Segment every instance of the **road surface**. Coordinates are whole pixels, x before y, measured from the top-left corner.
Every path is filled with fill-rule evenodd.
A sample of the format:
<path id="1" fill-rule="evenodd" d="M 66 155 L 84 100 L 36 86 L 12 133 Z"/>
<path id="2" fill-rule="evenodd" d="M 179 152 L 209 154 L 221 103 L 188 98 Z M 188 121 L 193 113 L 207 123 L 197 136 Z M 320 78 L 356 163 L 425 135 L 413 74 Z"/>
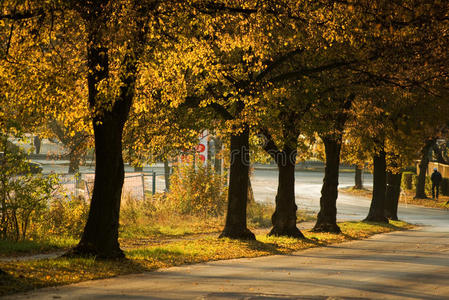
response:
<path id="1" fill-rule="evenodd" d="M 409 205 L 399 207 L 399 218 L 421 225 L 415 230 L 378 235 L 366 240 L 349 242 L 328 247 L 304 250 L 290 255 L 221 261 L 171 268 L 149 273 L 124 276 L 108 279 L 81 283 L 63 287 L 44 289 L 35 292 L 7 297 L 6 299 L 128 299 L 132 300 L 149 299 L 404 299 L 449 299 L 449 212 L 441 210 L 424 208 Z M 309 173 L 297 179 L 297 202 L 300 207 L 315 211 L 318 206 L 320 186 L 322 173 Z M 348 195 L 340 195 L 339 204 L 339 218 L 361 219 L 365 217 L 369 206 L 369 200 Z M 275 191 L 272 191 L 273 171 L 256 171 L 253 181 L 256 196 L 259 201 L 272 201 Z M 343 185 L 352 183 L 350 175 L 343 174 L 340 181 Z"/>

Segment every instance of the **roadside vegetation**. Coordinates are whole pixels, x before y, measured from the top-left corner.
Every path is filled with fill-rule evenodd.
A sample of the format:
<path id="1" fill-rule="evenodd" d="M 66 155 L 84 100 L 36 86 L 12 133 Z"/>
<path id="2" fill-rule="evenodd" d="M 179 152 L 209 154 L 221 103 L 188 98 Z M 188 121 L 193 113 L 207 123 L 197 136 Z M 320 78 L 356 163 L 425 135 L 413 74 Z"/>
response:
<path id="1" fill-rule="evenodd" d="M 416 180 L 416 198 L 425 198 L 425 176 L 431 152 L 439 153 L 438 162 L 448 164 L 449 139 L 448 62 L 449 1 L 274 1 L 193 0 L 189 1 L 117 0 L 65 1 L 3 0 L 0 13 L 0 78 L 0 247 L 4 256 L 63 251 L 72 258 L 2 263 L 0 269 L 2 288 L 9 292 L 202 261 L 283 253 L 408 227 L 396 221 L 402 172 L 419 160 L 420 177 L 407 176 L 407 184 Z M 62 193 L 57 176 L 45 176 L 21 154 L 8 147 L 27 136 L 33 136 L 36 154 L 40 152 L 40 138 L 57 139 L 65 147 L 70 173 L 77 173 L 85 155 L 93 150 L 95 159 L 95 179 L 85 198 Z M 374 191 L 366 220 L 384 224 L 354 223 L 337 224 L 338 181 L 341 161 L 360 168 L 368 165 L 372 171 Z M 312 232 L 298 229 L 298 221 L 309 218 L 297 210 L 295 187 L 295 169 L 299 161 L 321 159 L 325 165 L 319 212 Z M 145 177 L 142 182 L 142 201 L 124 194 L 124 161 L 138 169 L 157 161 L 164 163 L 166 192 L 154 195 L 145 194 Z M 274 207 L 255 203 L 250 183 L 251 163 L 266 160 L 274 163 L 279 171 Z M 182 161 L 192 154 L 190 165 L 180 166 L 170 175 L 173 161 Z M 449 179 L 445 179 L 446 192 L 449 196 Z"/>
<path id="2" fill-rule="evenodd" d="M 399 221 L 391 221 L 390 224 L 379 223 L 349 222 L 338 223 L 343 234 L 317 233 L 304 229 L 305 240 L 285 237 L 269 237 L 264 234 L 256 236 L 256 240 L 243 241 L 225 238 L 221 240 L 215 236 L 192 237 L 184 236 L 177 239 L 159 239 L 159 242 L 139 245 L 125 250 L 126 259 L 120 260 L 97 260 L 93 258 L 63 258 L 4 262 L 0 263 L 1 269 L 8 273 L 8 275 L 1 275 L 0 286 L 0 296 L 11 293 L 49 286 L 61 285 L 95 279 L 106 278 L 126 274 L 150 271 L 160 268 L 217 260 L 285 254 L 304 249 L 323 246 L 358 239 L 366 238 L 375 234 L 408 229 L 413 227 L 409 224 Z"/>
<path id="3" fill-rule="evenodd" d="M 171 188 L 169 192 L 152 195 L 146 195 L 145 200 L 133 198 L 129 195 L 124 195 L 121 206 L 119 239 L 122 245 L 126 248 L 144 244 L 158 243 L 164 240 L 196 235 L 213 234 L 218 235 L 224 225 L 224 216 L 226 205 L 226 197 L 227 189 L 224 183 L 226 176 L 216 174 L 206 167 L 200 166 L 185 165 L 177 167 L 171 177 Z M 5 257 L 29 255 L 67 250 L 76 245 L 81 235 L 87 219 L 89 204 L 84 198 L 60 193 L 60 187 L 55 183 L 52 192 L 53 198 L 49 199 L 34 198 L 28 194 L 28 200 L 15 210 L 29 208 L 26 214 L 20 214 L 14 215 L 14 219 L 20 224 L 28 223 L 26 234 L 17 236 L 15 230 L 7 230 L 3 239 L 0 239 L 0 257 Z M 274 206 L 252 202 L 248 206 L 248 225 L 254 229 L 268 229 L 271 225 L 271 216 L 274 211 Z M 297 211 L 297 217 L 299 221 L 313 220 L 315 218 L 302 211 Z M 30 206 L 28 203 L 39 202 L 39 206 Z"/>
<path id="4" fill-rule="evenodd" d="M 438 199 L 431 199 L 431 191 L 430 193 L 430 197 L 426 198 L 416 198 L 415 195 L 416 194 L 414 189 L 410 190 L 406 189 L 402 189 L 399 199 L 399 203 L 408 205 L 406 204 L 417 205 L 432 208 L 449 209 L 449 196 L 444 195 L 440 195 Z M 341 187 L 340 192 L 347 193 L 357 196 L 368 198 L 372 198 L 372 190 L 367 188 L 357 189 L 350 187 L 342 188 Z"/>

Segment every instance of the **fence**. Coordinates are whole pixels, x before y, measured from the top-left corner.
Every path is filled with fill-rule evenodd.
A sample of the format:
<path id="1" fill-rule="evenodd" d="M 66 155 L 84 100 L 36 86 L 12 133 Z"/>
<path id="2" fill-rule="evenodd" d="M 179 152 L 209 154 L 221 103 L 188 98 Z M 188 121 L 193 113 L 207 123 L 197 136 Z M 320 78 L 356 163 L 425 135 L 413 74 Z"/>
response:
<path id="1" fill-rule="evenodd" d="M 165 187 L 165 180 L 163 174 L 158 174 L 155 172 L 141 172 L 137 173 L 125 173 L 124 183 L 122 192 L 122 196 L 126 195 L 138 199 L 145 199 L 145 195 L 149 193 L 154 194 L 158 192 L 163 192 Z M 72 175 L 62 174 L 58 176 L 63 189 L 68 193 L 72 194 L 75 196 L 82 196 L 88 199 L 90 199 L 93 189 L 95 174 L 93 173 L 83 173 L 76 175 Z"/>

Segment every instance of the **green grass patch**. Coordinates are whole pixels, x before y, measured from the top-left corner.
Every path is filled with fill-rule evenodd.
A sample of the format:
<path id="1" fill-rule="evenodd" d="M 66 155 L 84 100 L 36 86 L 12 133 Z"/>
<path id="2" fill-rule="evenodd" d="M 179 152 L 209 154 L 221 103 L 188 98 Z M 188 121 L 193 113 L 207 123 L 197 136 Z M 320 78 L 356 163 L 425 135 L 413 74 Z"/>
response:
<path id="1" fill-rule="evenodd" d="M 26 255 L 30 255 L 40 253 L 46 253 L 55 251 L 68 249 L 74 246 L 78 242 L 76 239 L 68 237 L 61 237 L 51 236 L 44 240 L 26 240 L 20 241 L 0 240 L 0 257 L 5 257 Z"/>
<path id="2" fill-rule="evenodd" d="M 227 239 L 220 239 L 208 236 L 195 239 L 188 238 L 157 245 L 143 245 L 138 248 L 125 251 L 127 259 L 115 261 L 104 261 L 92 259 L 75 259 L 63 258 L 27 261 L 0 262 L 0 268 L 9 274 L 0 276 L 0 295 L 49 286 L 61 285 L 83 281 L 111 277 L 119 275 L 149 271 L 159 268 L 217 260 L 291 253 L 299 250 L 332 244 L 350 240 L 365 238 L 375 234 L 408 229 L 413 226 L 402 221 L 393 221 L 389 224 L 358 222 L 345 222 L 339 224 L 343 234 L 315 233 L 308 230 L 303 232 L 307 239 L 298 239 L 282 237 L 270 237 L 258 235 L 256 241 L 243 241 Z"/>

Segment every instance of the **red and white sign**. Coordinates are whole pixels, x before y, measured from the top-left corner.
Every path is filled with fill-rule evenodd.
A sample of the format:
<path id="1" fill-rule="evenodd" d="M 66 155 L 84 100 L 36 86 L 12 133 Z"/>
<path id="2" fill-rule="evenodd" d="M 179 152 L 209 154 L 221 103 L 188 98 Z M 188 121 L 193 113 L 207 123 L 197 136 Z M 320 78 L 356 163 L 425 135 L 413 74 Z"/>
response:
<path id="1" fill-rule="evenodd" d="M 200 136 L 200 140 L 198 145 L 196 146 L 196 150 L 202 162 L 205 163 L 207 159 L 208 147 L 208 143 L 207 139 L 208 133 L 206 129 Z"/>

